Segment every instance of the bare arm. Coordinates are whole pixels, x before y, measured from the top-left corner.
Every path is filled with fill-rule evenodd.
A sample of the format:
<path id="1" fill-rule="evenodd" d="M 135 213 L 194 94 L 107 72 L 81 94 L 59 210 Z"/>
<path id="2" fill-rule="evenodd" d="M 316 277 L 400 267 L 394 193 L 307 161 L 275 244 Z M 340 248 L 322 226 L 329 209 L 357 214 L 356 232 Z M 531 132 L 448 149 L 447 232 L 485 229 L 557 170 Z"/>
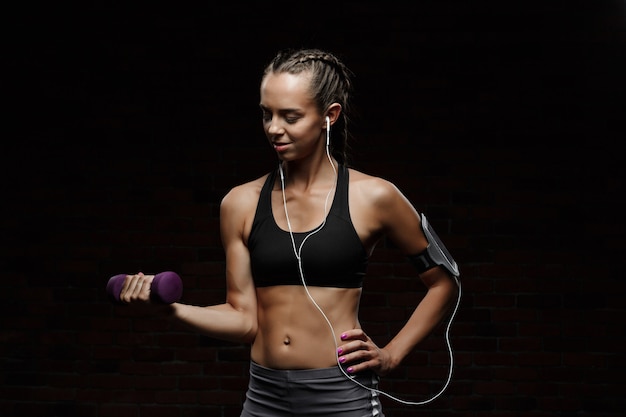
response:
<path id="1" fill-rule="evenodd" d="M 254 340 L 257 329 L 257 307 L 255 290 L 251 274 L 249 253 L 244 240 L 244 233 L 256 206 L 256 200 L 251 200 L 255 193 L 241 186 L 234 189 L 223 199 L 220 209 L 220 232 L 226 255 L 226 278 L 227 286 L 226 301 L 222 304 L 207 306 L 197 306 L 179 303 L 174 303 L 165 307 L 150 304 L 149 287 L 154 276 L 139 274 L 127 277 L 119 298 L 128 304 L 139 305 L 165 312 L 171 318 L 194 330 L 211 337 L 235 342 L 250 343 Z"/>
<path id="2" fill-rule="evenodd" d="M 244 231 L 250 215 L 250 211 L 254 212 L 255 204 L 250 200 L 250 196 L 255 194 L 240 187 L 232 191 L 223 199 L 220 209 L 220 228 L 222 240 L 226 255 L 226 279 L 227 285 L 226 302 L 219 305 L 201 307 L 179 304 L 174 305 L 174 317 L 178 320 L 198 331 L 209 336 L 230 341 L 250 343 L 254 340 L 257 328 L 257 306 L 255 289 L 253 283 L 250 266 L 250 256 L 244 240 Z"/>

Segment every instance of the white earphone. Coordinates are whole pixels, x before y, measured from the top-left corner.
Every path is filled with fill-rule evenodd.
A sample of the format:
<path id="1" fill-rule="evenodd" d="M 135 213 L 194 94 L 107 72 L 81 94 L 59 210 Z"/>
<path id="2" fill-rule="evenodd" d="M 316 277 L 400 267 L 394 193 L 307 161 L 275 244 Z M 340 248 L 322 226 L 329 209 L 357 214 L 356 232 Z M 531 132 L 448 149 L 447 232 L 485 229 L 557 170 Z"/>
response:
<path id="1" fill-rule="evenodd" d="M 324 208 L 325 217 L 322 223 L 319 227 L 307 234 L 298 247 L 296 244 L 289 217 L 285 192 L 285 180 L 281 163 L 279 163 L 279 168 L 284 209 L 294 254 L 298 262 L 298 268 L 302 284 L 308 297 L 320 313 L 328 326 L 332 335 L 336 333 L 330 320 L 322 309 L 318 304 L 309 291 L 303 272 L 301 254 L 304 243 L 312 236 L 321 230 L 326 225 L 328 205 L 331 194 L 335 187 L 331 188 L 326 197 Z M 443 386 L 438 393 L 423 401 L 409 401 L 398 398 L 384 391 L 374 388 L 365 386 L 355 379 L 353 375 L 349 375 L 340 364 L 338 355 L 337 357 L 337 365 L 347 379 L 353 382 L 363 388 L 387 397 L 397 402 L 407 405 L 423 405 L 433 401 L 444 393 L 451 381 L 454 364 L 454 357 L 449 337 L 451 324 L 460 304 L 461 292 L 460 282 L 455 276 L 454 278 L 459 288 L 456 304 L 447 324 L 445 332 L 445 336 L 450 362 L 448 376 Z M 326 151 L 328 159 L 337 176 L 337 173 L 329 151 L 330 133 L 330 118 L 326 115 Z M 335 352 L 337 351 L 338 345 L 335 339 Z"/>
<path id="2" fill-rule="evenodd" d="M 326 117 L 326 126 L 327 124 L 326 131 L 326 145 L 327 149 L 329 147 L 330 137 L 330 119 L 327 115 Z"/>

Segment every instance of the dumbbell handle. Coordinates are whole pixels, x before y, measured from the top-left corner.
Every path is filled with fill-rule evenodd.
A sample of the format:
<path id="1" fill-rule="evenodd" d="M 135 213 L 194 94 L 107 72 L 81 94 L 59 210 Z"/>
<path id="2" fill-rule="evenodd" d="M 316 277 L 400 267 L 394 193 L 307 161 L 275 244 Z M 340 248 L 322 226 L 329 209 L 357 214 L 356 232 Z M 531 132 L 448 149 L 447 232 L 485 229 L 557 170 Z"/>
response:
<path id="1" fill-rule="evenodd" d="M 170 304 L 179 301 L 182 295 L 182 281 L 177 273 L 170 271 L 166 271 L 155 275 L 150 288 L 150 294 L 151 300 L 157 303 Z M 127 274 L 119 274 L 110 278 L 107 284 L 106 291 L 110 299 L 115 303 L 121 304 L 120 293 Z"/>

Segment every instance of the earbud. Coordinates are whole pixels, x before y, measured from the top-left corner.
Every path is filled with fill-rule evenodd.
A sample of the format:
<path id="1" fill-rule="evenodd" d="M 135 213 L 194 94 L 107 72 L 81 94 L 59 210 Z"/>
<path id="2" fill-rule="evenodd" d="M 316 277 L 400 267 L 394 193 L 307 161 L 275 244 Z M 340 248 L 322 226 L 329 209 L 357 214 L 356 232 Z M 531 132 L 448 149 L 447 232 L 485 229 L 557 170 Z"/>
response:
<path id="1" fill-rule="evenodd" d="M 326 126 L 327 124 L 326 131 L 326 147 L 329 147 L 330 137 L 330 119 L 327 115 L 326 118 Z"/>

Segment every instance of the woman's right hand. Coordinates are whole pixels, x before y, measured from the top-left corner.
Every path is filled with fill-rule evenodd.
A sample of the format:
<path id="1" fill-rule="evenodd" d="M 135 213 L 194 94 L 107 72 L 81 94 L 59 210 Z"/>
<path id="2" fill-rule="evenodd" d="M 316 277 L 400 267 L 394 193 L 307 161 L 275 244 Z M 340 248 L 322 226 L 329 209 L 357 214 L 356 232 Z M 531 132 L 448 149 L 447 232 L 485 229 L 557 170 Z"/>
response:
<path id="1" fill-rule="evenodd" d="M 122 305 L 131 307 L 138 313 L 148 315 L 155 315 L 172 316 L 174 309 L 172 304 L 166 304 L 154 301 L 151 297 L 151 285 L 156 275 L 146 275 L 141 272 L 131 275 L 127 275 L 125 279 L 119 294 L 119 300 Z"/>
<path id="2" fill-rule="evenodd" d="M 121 289 L 119 297 L 120 301 L 125 304 L 130 304 L 134 305 L 139 304 L 151 304 L 150 295 L 150 290 L 151 284 L 154 278 L 154 275 L 144 275 L 141 271 L 136 274 L 132 275 L 127 275 Z"/>

